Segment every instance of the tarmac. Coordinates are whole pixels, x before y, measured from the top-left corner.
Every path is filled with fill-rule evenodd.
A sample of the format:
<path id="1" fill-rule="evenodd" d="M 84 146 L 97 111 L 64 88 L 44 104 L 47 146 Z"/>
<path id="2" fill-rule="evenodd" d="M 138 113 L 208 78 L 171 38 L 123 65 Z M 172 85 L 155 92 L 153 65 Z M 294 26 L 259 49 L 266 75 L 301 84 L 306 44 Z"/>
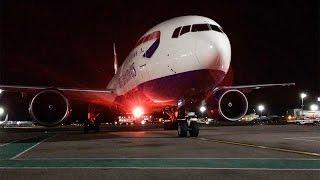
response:
<path id="1" fill-rule="evenodd" d="M 89 179 L 203 179 L 320 179 L 320 127 L 307 125 L 257 125 L 253 126 L 235 126 L 201 127 L 199 138 L 178 138 L 176 131 L 165 131 L 159 128 L 127 128 L 103 127 L 101 132 L 95 133 L 83 134 L 81 127 L 45 128 L 10 128 L 0 129 L 0 179 Z"/>

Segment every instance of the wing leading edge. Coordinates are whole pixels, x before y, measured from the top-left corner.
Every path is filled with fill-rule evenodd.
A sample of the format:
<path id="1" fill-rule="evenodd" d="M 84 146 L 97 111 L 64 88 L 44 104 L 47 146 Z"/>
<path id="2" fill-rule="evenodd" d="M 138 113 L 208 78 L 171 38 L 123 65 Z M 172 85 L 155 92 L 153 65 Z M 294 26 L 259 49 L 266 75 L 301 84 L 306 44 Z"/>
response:
<path id="1" fill-rule="evenodd" d="M 248 85 L 231 86 L 221 86 L 214 88 L 212 92 L 214 93 L 215 92 L 222 90 L 237 89 L 243 91 L 249 91 L 263 88 L 279 86 L 285 87 L 286 86 L 293 86 L 296 84 L 294 83 L 281 83 L 277 84 L 264 84 Z"/>
<path id="2" fill-rule="evenodd" d="M 73 100 L 81 101 L 96 104 L 107 105 L 111 105 L 114 101 L 116 97 L 116 95 L 112 89 L 90 89 L 70 88 L 56 87 L 34 86 L 29 86 L 9 85 L 0 85 L 0 89 L 6 91 L 13 92 L 17 92 L 34 94 L 47 89 L 54 89 L 62 92 L 68 99 Z"/>

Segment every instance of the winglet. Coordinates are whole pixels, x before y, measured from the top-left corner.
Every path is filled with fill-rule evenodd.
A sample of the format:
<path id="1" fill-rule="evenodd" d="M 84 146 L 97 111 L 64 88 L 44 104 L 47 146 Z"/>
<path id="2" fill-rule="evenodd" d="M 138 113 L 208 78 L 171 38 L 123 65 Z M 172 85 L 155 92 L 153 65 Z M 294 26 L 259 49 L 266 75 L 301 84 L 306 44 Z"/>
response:
<path id="1" fill-rule="evenodd" d="M 118 67 L 117 56 L 115 47 L 115 43 L 113 43 L 114 59 L 114 72 L 116 75 Z"/>

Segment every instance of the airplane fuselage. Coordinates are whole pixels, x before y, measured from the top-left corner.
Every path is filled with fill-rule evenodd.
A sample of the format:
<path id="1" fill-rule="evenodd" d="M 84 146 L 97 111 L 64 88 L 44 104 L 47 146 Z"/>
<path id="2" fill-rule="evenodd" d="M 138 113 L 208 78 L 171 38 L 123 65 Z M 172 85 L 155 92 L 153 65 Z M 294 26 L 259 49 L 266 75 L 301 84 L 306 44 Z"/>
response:
<path id="1" fill-rule="evenodd" d="M 190 89 L 205 91 L 218 85 L 224 78 L 229 68 L 231 57 L 231 49 L 229 40 L 227 36 L 222 30 L 221 26 L 214 21 L 208 18 L 199 16 L 183 16 L 166 21 L 152 28 L 143 35 L 138 41 L 133 49 L 120 67 L 115 75 L 108 85 L 107 89 L 115 89 L 115 93 L 119 96 L 116 100 L 130 109 L 133 106 L 146 104 L 158 106 L 175 105 L 180 98 Z"/>

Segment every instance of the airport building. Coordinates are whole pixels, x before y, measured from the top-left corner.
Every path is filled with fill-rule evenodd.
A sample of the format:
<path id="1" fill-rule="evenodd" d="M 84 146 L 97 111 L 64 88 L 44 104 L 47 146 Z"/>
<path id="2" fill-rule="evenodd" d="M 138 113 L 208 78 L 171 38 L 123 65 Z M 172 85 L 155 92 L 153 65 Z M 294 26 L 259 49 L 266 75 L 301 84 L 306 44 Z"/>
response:
<path id="1" fill-rule="evenodd" d="M 254 113 L 246 115 L 240 119 L 242 120 L 240 121 L 245 121 L 246 122 L 251 121 L 259 117 L 260 116 Z"/>
<path id="2" fill-rule="evenodd" d="M 312 123 L 320 121 L 320 110 L 309 110 L 295 109 L 291 109 L 287 111 L 287 118 L 286 116 L 287 122 L 292 123 L 299 123 L 301 124 Z"/>

